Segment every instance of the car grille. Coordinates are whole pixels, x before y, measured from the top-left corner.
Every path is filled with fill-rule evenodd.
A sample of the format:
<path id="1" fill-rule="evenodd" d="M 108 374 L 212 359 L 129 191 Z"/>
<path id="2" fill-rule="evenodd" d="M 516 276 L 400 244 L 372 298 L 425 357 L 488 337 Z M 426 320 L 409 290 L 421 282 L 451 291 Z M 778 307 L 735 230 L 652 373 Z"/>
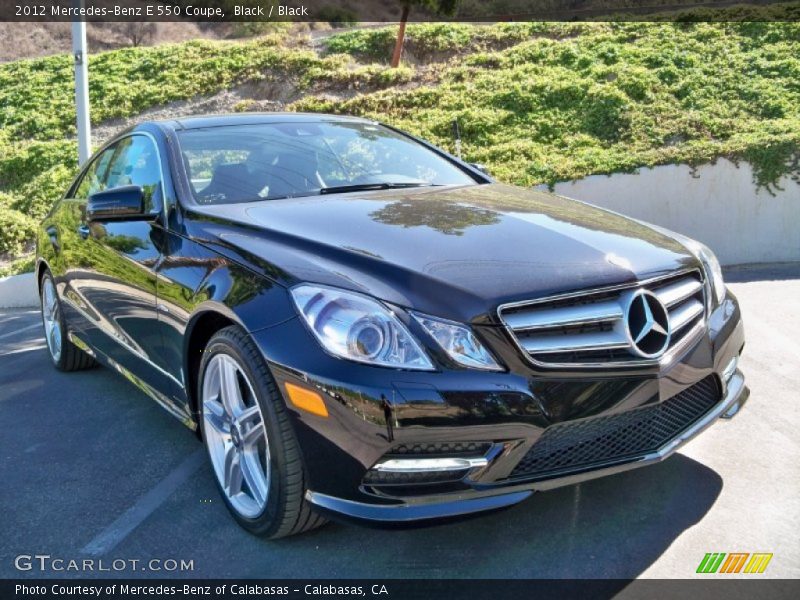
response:
<path id="1" fill-rule="evenodd" d="M 694 338 L 704 320 L 705 310 L 705 288 L 700 270 L 695 270 L 627 286 L 619 286 L 501 306 L 498 312 L 501 319 L 526 357 L 539 366 L 552 367 L 591 367 L 632 366 L 655 363 L 659 359 L 646 359 L 636 354 L 627 335 L 624 313 L 627 300 L 635 290 L 645 289 L 655 294 L 668 312 L 671 334 L 670 344 L 666 352 L 673 350 Z"/>
<path id="2" fill-rule="evenodd" d="M 480 456 L 486 453 L 491 446 L 490 442 L 433 442 L 431 443 L 407 443 L 395 445 L 384 458 L 397 457 L 405 457 L 418 455 L 423 456 L 457 456 L 461 455 L 476 456 Z"/>
<path id="3" fill-rule="evenodd" d="M 623 413 L 554 425 L 548 428 L 517 465 L 510 475 L 510 479 L 523 478 L 540 478 L 557 473 L 585 470 L 608 462 L 623 462 L 657 450 L 684 431 L 714 407 L 721 399 L 721 391 L 716 377 L 712 375 L 663 402 Z"/>

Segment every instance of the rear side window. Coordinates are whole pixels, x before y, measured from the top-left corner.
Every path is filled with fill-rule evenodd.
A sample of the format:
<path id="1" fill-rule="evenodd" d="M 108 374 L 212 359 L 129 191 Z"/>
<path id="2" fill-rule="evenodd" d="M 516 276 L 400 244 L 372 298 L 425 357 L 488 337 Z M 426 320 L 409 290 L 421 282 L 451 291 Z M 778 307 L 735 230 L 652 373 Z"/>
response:
<path id="1" fill-rule="evenodd" d="M 80 199 L 88 199 L 92 194 L 109 189 L 131 185 L 139 186 L 143 189 L 148 209 L 153 213 L 161 209 L 162 196 L 161 187 L 161 170 L 157 151 L 152 140 L 144 135 L 134 135 L 122 139 L 108 148 L 96 158 L 87 170 L 77 187 L 74 196 Z"/>

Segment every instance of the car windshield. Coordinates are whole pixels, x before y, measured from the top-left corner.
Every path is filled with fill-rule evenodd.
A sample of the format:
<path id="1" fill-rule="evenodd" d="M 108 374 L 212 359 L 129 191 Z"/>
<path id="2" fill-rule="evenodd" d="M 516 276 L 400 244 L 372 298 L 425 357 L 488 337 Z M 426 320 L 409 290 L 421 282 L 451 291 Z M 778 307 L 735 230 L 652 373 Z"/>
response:
<path id="1" fill-rule="evenodd" d="M 318 121 L 223 126 L 179 131 L 178 135 L 184 163 L 196 201 L 203 204 L 215 204 L 277 199 L 328 193 L 342 193 L 365 190 L 438 185 L 458 185 L 473 184 L 477 181 L 444 157 L 403 135 L 376 124 L 366 122 Z"/>

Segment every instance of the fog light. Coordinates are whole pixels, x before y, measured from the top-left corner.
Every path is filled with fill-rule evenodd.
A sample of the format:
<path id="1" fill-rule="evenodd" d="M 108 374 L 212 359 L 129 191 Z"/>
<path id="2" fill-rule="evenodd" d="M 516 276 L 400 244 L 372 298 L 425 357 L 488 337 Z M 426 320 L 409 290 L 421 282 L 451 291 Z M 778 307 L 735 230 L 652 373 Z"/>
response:
<path id="1" fill-rule="evenodd" d="M 406 473 L 415 472 L 456 471 L 482 467 L 488 465 L 488 459 L 485 457 L 463 458 L 439 458 L 389 459 L 376 464 L 372 469 L 383 472 L 402 472 Z"/>
<path id="2" fill-rule="evenodd" d="M 286 382 L 284 386 L 291 402 L 294 406 L 300 409 L 322 417 L 328 417 L 328 411 L 321 396 L 315 392 L 290 383 Z"/>

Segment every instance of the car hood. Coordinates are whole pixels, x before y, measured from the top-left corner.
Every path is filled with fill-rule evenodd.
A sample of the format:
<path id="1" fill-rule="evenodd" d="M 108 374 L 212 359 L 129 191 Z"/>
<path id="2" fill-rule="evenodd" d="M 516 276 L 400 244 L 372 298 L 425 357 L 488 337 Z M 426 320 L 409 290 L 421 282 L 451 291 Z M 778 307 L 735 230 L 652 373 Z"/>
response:
<path id="1" fill-rule="evenodd" d="M 463 321 L 494 323 L 496 305 L 589 288 L 633 282 L 699 264 L 689 251 L 675 239 L 644 224 L 593 206 L 552 194 L 498 184 L 486 184 L 329 195 L 239 204 L 192 207 L 189 216 L 190 235 L 287 286 L 302 282 L 315 282 L 368 293 L 393 304 Z"/>

